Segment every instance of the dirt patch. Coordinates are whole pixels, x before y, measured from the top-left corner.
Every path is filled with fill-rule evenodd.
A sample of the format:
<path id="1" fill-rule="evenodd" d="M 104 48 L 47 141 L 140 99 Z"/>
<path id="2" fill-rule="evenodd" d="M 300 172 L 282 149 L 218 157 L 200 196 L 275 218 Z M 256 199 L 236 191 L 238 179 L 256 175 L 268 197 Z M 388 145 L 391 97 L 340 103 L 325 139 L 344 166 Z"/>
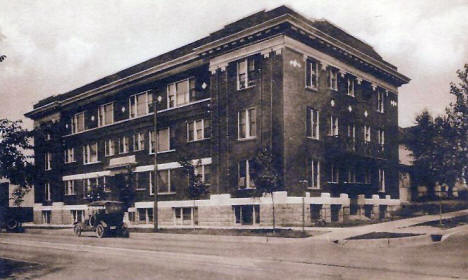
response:
<path id="1" fill-rule="evenodd" d="M 0 258 L 0 278 L 4 279 L 16 279 L 15 275 L 40 269 L 43 267 L 40 264 L 21 261 L 14 260 L 10 259 Z"/>
<path id="2" fill-rule="evenodd" d="M 405 233 L 401 233 L 383 232 L 373 232 L 365 234 L 356 236 L 345 239 L 348 240 L 356 240 L 375 239 L 381 239 L 396 238 L 409 237 L 422 235 L 423 234 Z"/>

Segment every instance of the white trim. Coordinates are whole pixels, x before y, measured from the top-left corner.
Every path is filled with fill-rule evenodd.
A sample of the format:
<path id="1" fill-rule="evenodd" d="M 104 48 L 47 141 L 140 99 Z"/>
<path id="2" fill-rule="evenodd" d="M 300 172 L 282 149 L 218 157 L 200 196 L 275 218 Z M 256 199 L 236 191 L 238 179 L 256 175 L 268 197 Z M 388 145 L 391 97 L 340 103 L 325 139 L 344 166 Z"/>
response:
<path id="1" fill-rule="evenodd" d="M 63 176 L 62 179 L 63 181 L 72 180 L 78 180 L 82 179 L 95 178 L 105 176 L 111 176 L 111 171 L 109 170 L 104 171 L 95 172 L 78 174 Z"/>
<path id="2" fill-rule="evenodd" d="M 174 169 L 182 167 L 178 162 L 168 162 L 170 163 L 166 163 L 158 164 L 158 170 L 161 170 Z M 144 166 L 137 166 L 134 171 L 135 172 L 141 172 L 154 171 L 154 165 L 146 165 Z M 209 165 L 213 162 L 211 157 L 206 157 L 208 158 L 202 158 L 201 161 L 201 165 Z M 198 164 L 199 159 L 194 159 L 190 162 L 194 165 Z"/>

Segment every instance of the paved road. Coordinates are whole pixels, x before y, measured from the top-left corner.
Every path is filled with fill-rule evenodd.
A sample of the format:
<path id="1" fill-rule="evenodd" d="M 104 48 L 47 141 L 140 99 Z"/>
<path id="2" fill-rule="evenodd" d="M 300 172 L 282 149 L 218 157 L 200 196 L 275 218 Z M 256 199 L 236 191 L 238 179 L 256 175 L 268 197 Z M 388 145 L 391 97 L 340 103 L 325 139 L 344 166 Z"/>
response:
<path id="1" fill-rule="evenodd" d="M 0 258 L 5 258 L 40 263 L 39 269 L 11 276 L 17 279 L 468 279 L 468 234 L 453 234 L 446 242 L 418 247 L 396 248 L 370 248 L 360 249 L 344 248 L 324 240 L 308 239 L 285 239 L 266 242 L 265 238 L 248 238 L 166 234 L 152 234 L 134 233 L 130 239 L 113 238 L 99 239 L 90 236 L 78 238 L 73 237 L 70 230 L 42 230 L 34 233 L 18 234 L 0 233 Z"/>

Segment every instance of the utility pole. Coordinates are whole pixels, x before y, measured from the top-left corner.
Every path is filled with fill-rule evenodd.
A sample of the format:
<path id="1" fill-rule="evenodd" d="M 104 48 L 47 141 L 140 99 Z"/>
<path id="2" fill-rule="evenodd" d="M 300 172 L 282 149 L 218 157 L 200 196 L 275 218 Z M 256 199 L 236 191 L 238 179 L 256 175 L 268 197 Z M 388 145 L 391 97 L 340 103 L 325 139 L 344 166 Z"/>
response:
<path id="1" fill-rule="evenodd" d="M 153 98 L 154 124 L 153 123 L 154 129 L 154 147 L 153 145 L 154 153 L 154 162 L 153 185 L 154 186 L 153 193 L 154 197 L 153 214 L 153 231 L 157 232 L 159 230 L 158 217 L 158 194 L 159 190 L 158 185 L 158 161 L 157 157 L 158 137 L 158 129 L 157 110 L 157 106 L 158 102 L 160 102 L 162 98 L 158 94 L 157 98 Z"/>

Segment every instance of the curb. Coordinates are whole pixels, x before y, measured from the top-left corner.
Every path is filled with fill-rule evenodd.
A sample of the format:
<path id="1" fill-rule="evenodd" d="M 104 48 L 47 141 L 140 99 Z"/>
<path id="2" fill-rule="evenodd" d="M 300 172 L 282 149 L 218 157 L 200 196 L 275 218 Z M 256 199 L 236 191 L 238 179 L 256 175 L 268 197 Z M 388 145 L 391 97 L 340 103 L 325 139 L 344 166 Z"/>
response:
<path id="1" fill-rule="evenodd" d="M 352 240 L 338 240 L 334 242 L 338 244 L 343 247 L 352 248 L 376 248 L 399 247 L 407 247 L 423 245 L 427 245 L 441 240 L 442 235 L 435 235 L 423 234 L 425 235 L 413 236 L 409 237 L 391 238 L 374 239 Z"/>

